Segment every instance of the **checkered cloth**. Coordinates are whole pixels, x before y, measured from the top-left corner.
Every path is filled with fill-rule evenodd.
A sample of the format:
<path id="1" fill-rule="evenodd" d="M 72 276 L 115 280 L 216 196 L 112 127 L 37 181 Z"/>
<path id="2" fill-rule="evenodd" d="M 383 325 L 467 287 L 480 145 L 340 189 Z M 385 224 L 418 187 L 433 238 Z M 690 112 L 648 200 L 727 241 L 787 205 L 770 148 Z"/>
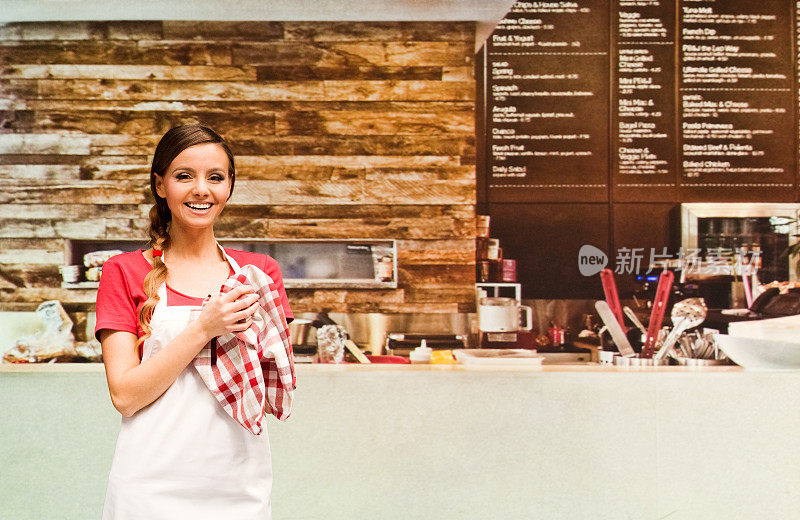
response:
<path id="1" fill-rule="evenodd" d="M 266 411 L 284 422 L 290 416 L 296 380 L 292 351 L 285 314 L 278 292 L 272 279 L 258 268 L 252 265 L 246 265 L 225 281 L 220 292 L 225 293 L 240 285 L 246 284 L 251 285 L 259 296 L 260 307 L 255 313 L 250 327 L 244 331 L 219 336 L 206 345 L 194 359 L 193 364 L 209 389 L 226 412 L 246 429 L 256 435 L 262 432 L 261 423 Z"/>

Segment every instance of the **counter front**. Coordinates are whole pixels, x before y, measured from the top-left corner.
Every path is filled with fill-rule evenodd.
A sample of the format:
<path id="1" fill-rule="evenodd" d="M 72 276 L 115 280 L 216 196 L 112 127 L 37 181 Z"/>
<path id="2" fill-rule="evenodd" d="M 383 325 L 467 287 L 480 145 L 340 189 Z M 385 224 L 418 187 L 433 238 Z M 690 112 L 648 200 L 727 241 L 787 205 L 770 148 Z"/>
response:
<path id="1" fill-rule="evenodd" d="M 511 369 L 486 367 L 298 365 L 298 386 L 293 416 L 284 424 L 268 418 L 274 470 L 273 514 L 281 519 L 429 518 L 490 519 L 545 518 L 608 519 L 631 518 L 792 518 L 800 508 L 800 453 L 795 446 L 800 425 L 800 372 L 749 372 L 736 367 L 693 369 L 674 367 L 639 369 L 577 365 Z M 0 372 L 0 463 L 4 477 L 0 492 L 0 520 L 99 518 L 120 419 L 109 398 L 102 365 L 1 366 Z"/>

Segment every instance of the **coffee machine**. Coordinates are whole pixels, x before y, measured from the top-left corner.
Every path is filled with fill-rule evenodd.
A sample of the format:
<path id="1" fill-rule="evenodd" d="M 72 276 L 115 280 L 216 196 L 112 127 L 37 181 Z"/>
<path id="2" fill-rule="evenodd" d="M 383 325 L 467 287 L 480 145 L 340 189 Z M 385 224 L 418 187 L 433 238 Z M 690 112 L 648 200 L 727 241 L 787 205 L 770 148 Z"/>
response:
<path id="1" fill-rule="evenodd" d="M 531 307 L 522 305 L 520 285 L 512 283 L 478 283 L 476 287 L 476 299 L 478 314 L 479 348 L 513 348 L 536 349 L 536 334 L 532 330 L 533 315 Z M 515 296 L 501 296 L 502 289 L 511 289 Z"/>

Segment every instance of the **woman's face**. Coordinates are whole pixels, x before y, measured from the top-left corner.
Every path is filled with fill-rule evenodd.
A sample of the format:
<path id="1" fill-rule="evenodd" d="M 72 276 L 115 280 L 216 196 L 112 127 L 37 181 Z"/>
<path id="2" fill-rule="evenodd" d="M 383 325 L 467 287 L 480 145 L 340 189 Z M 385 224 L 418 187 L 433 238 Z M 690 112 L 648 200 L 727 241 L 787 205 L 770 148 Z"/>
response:
<path id="1" fill-rule="evenodd" d="M 228 158 L 223 148 L 214 143 L 203 143 L 186 148 L 170 164 L 163 176 L 156 175 L 156 193 L 165 199 L 172 215 L 172 223 L 191 228 L 204 228 L 212 226 L 216 218 L 222 211 L 230 194 L 231 180 L 228 172 L 229 164 Z"/>

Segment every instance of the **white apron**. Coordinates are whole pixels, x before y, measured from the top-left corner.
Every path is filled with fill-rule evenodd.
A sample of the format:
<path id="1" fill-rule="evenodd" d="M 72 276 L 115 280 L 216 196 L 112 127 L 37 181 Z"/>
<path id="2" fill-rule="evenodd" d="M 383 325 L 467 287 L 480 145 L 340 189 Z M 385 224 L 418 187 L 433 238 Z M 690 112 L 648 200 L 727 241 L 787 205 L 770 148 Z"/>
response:
<path id="1" fill-rule="evenodd" d="M 272 472 L 269 442 L 266 427 L 258 437 L 247 431 L 224 411 L 204 383 L 194 366 L 190 363 L 166 392 L 149 405 L 128 418 L 123 417 L 110 472 L 102 520 L 172 520 L 184 518 L 195 520 L 269 520 L 271 516 L 270 497 L 272 482 Z M 158 292 L 160 299 L 151 318 L 152 335 L 144 341 L 142 362 L 163 348 L 189 324 L 191 311 L 199 308 L 190 306 L 167 306 L 166 284 L 162 284 Z M 222 250 L 234 271 L 239 272 L 239 265 Z"/>

